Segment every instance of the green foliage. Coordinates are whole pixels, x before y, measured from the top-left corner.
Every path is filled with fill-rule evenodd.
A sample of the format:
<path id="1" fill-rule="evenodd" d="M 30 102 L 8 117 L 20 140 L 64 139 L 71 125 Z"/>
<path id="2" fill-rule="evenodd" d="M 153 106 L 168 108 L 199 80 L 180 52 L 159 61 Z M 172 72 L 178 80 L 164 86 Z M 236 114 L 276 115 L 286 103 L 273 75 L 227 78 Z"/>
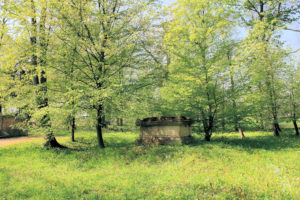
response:
<path id="1" fill-rule="evenodd" d="M 260 122 L 260 127 L 264 128 L 264 119 L 269 119 L 267 121 L 272 121 L 275 136 L 279 136 L 279 114 L 284 104 L 285 95 L 284 94 L 286 82 L 287 55 L 287 51 L 281 47 L 284 45 L 279 41 L 280 36 L 278 30 L 282 29 L 288 23 L 297 20 L 297 17 L 294 17 L 297 12 L 297 6 L 296 1 L 262 1 L 250 0 L 248 1 L 244 1 L 242 5 L 244 8 L 241 13 L 248 14 L 249 18 L 243 18 L 247 26 L 251 28 L 248 32 L 248 36 L 244 39 L 235 56 L 236 62 L 239 67 L 243 68 L 243 72 L 248 79 L 248 82 L 246 82 L 247 94 L 243 95 L 244 101 L 246 105 L 250 106 L 253 110 L 248 115 L 257 118 Z"/>
<path id="2" fill-rule="evenodd" d="M 9 89 L 0 98 L 4 97 L 8 108 L 14 107 L 28 119 L 35 124 L 35 128 L 53 128 L 67 124 L 75 116 L 89 115 L 93 117 L 99 128 L 105 126 L 105 121 L 111 118 L 123 116 L 132 106 L 130 102 L 132 96 L 137 94 L 138 89 L 147 87 L 152 89 L 160 69 L 145 47 L 147 41 L 147 48 L 152 46 L 148 41 L 153 21 L 158 17 L 154 14 L 160 6 L 154 1 L 145 0 L 136 2 L 124 0 L 97 1 L 23 1 L 9 1 L 8 5 L 3 6 L 11 12 L 17 12 L 21 15 L 11 15 L 9 19 L 11 24 L 10 33 L 14 40 L 0 50 L 5 53 L 1 58 L 1 73 L 5 74 L 5 86 L 2 90 Z"/>
<path id="3" fill-rule="evenodd" d="M 300 102 L 300 62 L 295 62 L 295 58 L 291 57 L 289 62 L 285 67 L 285 79 L 288 80 L 284 85 L 285 92 L 284 95 L 285 100 L 283 105 L 284 105 L 282 114 L 289 117 L 287 118 L 293 120 L 298 120 L 300 116 L 300 109 L 298 105 L 297 107 L 297 102 Z"/>
<path id="4" fill-rule="evenodd" d="M 262 1 L 254 0 L 241 1 L 229 0 L 178 0 L 162 11 L 159 1 L 147 0 L 134 1 L 130 0 L 68 0 L 64 1 L 52 0 L 8 0 L 0 2 L 0 104 L 5 108 L 15 108 L 15 114 L 27 119 L 41 131 L 47 132 L 66 128 L 74 117 L 79 119 L 89 116 L 91 126 L 97 125 L 99 131 L 115 118 L 125 119 L 131 128 L 137 118 L 162 115 L 183 115 L 194 118 L 209 138 L 215 129 L 230 127 L 248 127 L 250 122 L 262 128 L 271 120 L 274 125 L 287 119 L 298 120 L 299 110 L 296 105 L 299 99 L 296 64 L 289 63 L 288 51 L 280 40 L 280 31 L 290 23 L 298 19 L 299 6 L 295 0 L 266 0 Z M 246 38 L 241 41 L 235 40 L 236 34 L 232 30 L 244 25 L 250 29 Z M 294 80 L 288 83 L 287 79 Z"/>
<path id="5" fill-rule="evenodd" d="M 226 44 L 230 36 L 230 30 L 234 25 L 229 21 L 231 11 L 228 7 L 226 1 L 177 1 L 171 9 L 172 19 L 169 23 L 165 37 L 165 43 L 172 56 L 172 61 L 169 67 L 169 73 L 168 80 L 160 90 L 161 97 L 166 103 L 166 108 L 164 112 L 173 115 L 183 115 L 191 117 L 195 119 L 201 119 L 206 135 L 210 136 L 212 129 L 215 125 L 220 104 L 224 101 L 224 92 L 222 91 L 223 77 L 228 67 L 226 57 L 227 51 Z"/>

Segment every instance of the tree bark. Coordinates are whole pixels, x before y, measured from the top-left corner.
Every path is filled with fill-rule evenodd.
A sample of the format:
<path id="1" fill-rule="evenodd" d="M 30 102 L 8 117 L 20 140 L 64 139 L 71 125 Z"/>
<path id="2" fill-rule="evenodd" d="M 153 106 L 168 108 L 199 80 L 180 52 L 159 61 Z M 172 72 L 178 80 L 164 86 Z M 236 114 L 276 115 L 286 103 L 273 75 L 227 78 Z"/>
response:
<path id="1" fill-rule="evenodd" d="M 0 132 L 2 129 L 2 106 L 0 104 Z"/>
<path id="2" fill-rule="evenodd" d="M 123 126 L 123 118 L 117 118 L 117 125 L 119 126 Z"/>
<path id="3" fill-rule="evenodd" d="M 271 108 L 271 110 L 273 118 L 273 135 L 276 137 L 280 136 L 279 132 L 281 131 L 281 130 L 278 123 L 278 115 L 276 99 L 275 91 L 268 77 L 266 77 L 266 84 L 268 88 L 269 92 L 269 96 Z M 272 81 L 274 80 L 272 79 L 271 79 Z"/>
<path id="4" fill-rule="evenodd" d="M 275 137 L 279 137 L 280 136 L 279 132 L 281 131 L 277 128 L 279 128 L 279 126 L 277 122 L 274 122 L 273 125 L 273 134 Z"/>
<path id="5" fill-rule="evenodd" d="M 296 134 L 296 136 L 299 136 L 299 132 L 297 124 L 297 121 L 295 120 L 293 120 L 293 123 Z"/>
<path id="6" fill-rule="evenodd" d="M 211 134 L 207 133 L 205 133 L 205 139 L 207 142 L 211 141 Z"/>
<path id="7" fill-rule="evenodd" d="M 281 132 L 282 131 L 278 122 L 276 125 L 279 132 Z"/>
<path id="8" fill-rule="evenodd" d="M 212 116 L 210 116 L 208 120 L 204 118 L 203 121 L 204 130 L 205 134 L 205 139 L 206 141 L 210 141 L 211 140 L 213 125 L 213 121 L 214 121 Z"/>
<path id="9" fill-rule="evenodd" d="M 239 127 L 238 130 L 240 134 L 241 138 L 241 139 L 245 139 L 245 136 L 243 132 L 242 128 Z"/>
<path id="10" fill-rule="evenodd" d="M 33 72 L 32 70 L 33 76 L 33 85 L 38 85 L 39 83 L 39 81 L 37 73 L 36 74 L 38 62 L 37 52 L 36 47 L 37 49 L 37 25 L 36 12 L 36 8 L 33 0 L 31 0 L 31 8 L 34 15 L 31 19 L 32 33 L 31 38 L 30 36 L 30 41 L 32 48 L 31 63 L 34 67 Z"/>
<path id="11" fill-rule="evenodd" d="M 72 117 L 71 122 L 71 141 L 74 142 L 75 142 L 75 131 L 76 127 L 75 122 L 75 117 Z"/>
<path id="12" fill-rule="evenodd" d="M 50 148 L 48 147 L 53 148 L 65 148 L 67 147 L 63 146 L 57 142 L 56 138 L 55 138 L 53 133 L 50 129 L 49 134 L 48 132 L 45 136 L 46 144 L 45 142 L 44 146 Z"/>
<path id="13" fill-rule="evenodd" d="M 102 113 L 103 109 L 102 105 L 99 105 L 97 108 L 97 118 L 96 125 L 97 135 L 97 139 L 99 147 L 104 148 L 105 148 L 103 137 L 102 130 L 103 125 L 102 122 Z"/>

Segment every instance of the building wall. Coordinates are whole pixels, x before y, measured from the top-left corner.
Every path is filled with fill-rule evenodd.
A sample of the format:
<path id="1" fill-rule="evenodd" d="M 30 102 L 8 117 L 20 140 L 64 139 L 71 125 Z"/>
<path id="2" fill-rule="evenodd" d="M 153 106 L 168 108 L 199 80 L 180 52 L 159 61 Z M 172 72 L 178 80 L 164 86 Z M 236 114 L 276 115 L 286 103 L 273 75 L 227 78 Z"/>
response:
<path id="1" fill-rule="evenodd" d="M 21 130 L 16 127 L 17 124 L 23 121 L 24 120 L 19 119 L 15 119 L 14 117 L 1 116 L 0 114 L 0 137 L 4 137 L 21 136 L 27 135 L 29 134 L 25 131 Z"/>
<path id="2" fill-rule="evenodd" d="M 24 120 L 16 119 L 13 117 L 2 117 L 2 119 L 1 130 L 5 130 L 3 131 L 10 129 L 16 129 L 16 127 L 13 127 L 17 124 L 23 121 Z"/>

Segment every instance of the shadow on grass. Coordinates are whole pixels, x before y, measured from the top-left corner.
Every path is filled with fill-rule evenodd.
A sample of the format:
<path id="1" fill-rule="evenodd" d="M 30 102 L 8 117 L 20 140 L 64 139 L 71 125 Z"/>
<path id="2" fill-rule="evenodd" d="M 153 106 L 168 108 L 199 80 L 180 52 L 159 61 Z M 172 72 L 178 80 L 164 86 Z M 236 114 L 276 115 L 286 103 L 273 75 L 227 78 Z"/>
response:
<path id="1" fill-rule="evenodd" d="M 195 141 L 191 144 L 186 145 L 192 147 L 202 146 L 207 144 L 212 145 L 221 145 L 223 148 L 227 146 L 236 147 L 247 149 L 258 149 L 273 150 L 277 150 L 287 148 L 292 148 L 299 149 L 300 145 L 299 141 L 300 137 L 296 137 L 292 135 L 284 135 L 280 137 L 276 137 L 269 135 L 265 136 L 253 136 L 247 137 L 243 140 L 239 138 L 227 137 L 226 136 L 220 137 L 213 137 L 211 141 L 209 142 L 203 140 L 202 137 L 196 137 Z M 129 139 L 125 137 L 110 137 L 106 139 L 105 144 L 107 148 L 116 149 L 121 148 L 125 148 L 142 147 L 135 144 L 135 139 Z M 80 137 L 74 143 L 70 143 L 74 147 L 73 149 L 75 150 L 79 148 L 82 150 L 94 148 L 98 148 L 97 141 L 96 143 L 96 138 L 88 138 Z M 177 147 L 181 145 L 172 145 L 169 147 Z M 156 145 L 152 145 L 148 146 L 145 146 L 145 148 L 153 146 L 153 147 Z M 165 146 L 157 146 L 160 147 L 167 147 Z"/>
<path id="2" fill-rule="evenodd" d="M 122 137 L 110 137 L 104 142 L 106 142 L 106 146 L 111 148 L 126 147 L 131 147 L 135 146 L 135 140 L 136 139 L 132 140 Z"/>
<path id="3" fill-rule="evenodd" d="M 77 160 L 83 163 L 93 160 L 99 162 L 116 162 L 128 165 L 133 162 L 137 160 L 142 162 L 155 164 L 167 159 L 172 159 L 178 152 L 182 152 L 182 145 L 159 146 L 153 145 L 139 146 L 135 144 L 136 137 L 131 135 L 128 138 L 124 135 L 119 137 L 115 136 L 106 137 L 105 142 L 106 148 L 103 149 L 98 147 L 96 137 L 78 137 L 74 143 L 70 141 L 66 143 L 67 149 L 54 149 L 45 153 L 54 153 L 58 156 L 72 157 L 76 157 Z"/>
<path id="4" fill-rule="evenodd" d="M 260 149 L 276 151 L 276 150 L 285 149 L 292 149 L 299 150 L 300 148 L 299 137 L 291 136 L 287 136 L 285 135 L 280 137 L 276 137 L 269 135 L 267 136 L 263 136 L 247 137 L 244 139 L 229 137 L 218 137 L 214 138 L 209 142 L 207 142 L 203 140 L 198 139 L 192 144 L 189 146 L 194 146 L 210 144 L 215 145 L 221 146 L 223 148 L 229 147 L 232 148 L 240 148 L 244 149 L 248 151 L 252 151 L 256 149 Z"/>
<path id="5" fill-rule="evenodd" d="M 98 162 L 115 162 L 122 163 L 127 165 L 136 160 L 147 163 L 158 163 L 162 161 L 171 159 L 176 157 L 176 159 L 186 155 L 184 152 L 187 151 L 195 152 L 202 151 L 201 149 L 234 149 L 238 151 L 245 151 L 249 153 L 253 153 L 257 150 L 277 151 L 285 149 L 293 149 L 296 151 L 300 149 L 299 138 L 292 136 L 283 135 L 280 137 L 274 137 L 271 135 L 250 136 L 243 140 L 237 137 L 230 136 L 226 137 L 226 135 L 213 137 L 211 142 L 207 142 L 203 140 L 203 137 L 197 136 L 195 138 L 195 142 L 188 145 L 167 145 L 158 146 L 154 145 L 138 146 L 134 143 L 137 136 L 133 135 L 112 135 L 105 138 L 106 149 L 102 149 L 98 147 L 96 137 L 77 137 L 75 142 L 67 142 L 68 149 L 56 150 L 52 150 L 58 154 L 66 156 L 75 156 L 80 161 L 84 163 L 90 160 L 95 160 Z M 125 162 L 118 162 L 122 160 Z"/>

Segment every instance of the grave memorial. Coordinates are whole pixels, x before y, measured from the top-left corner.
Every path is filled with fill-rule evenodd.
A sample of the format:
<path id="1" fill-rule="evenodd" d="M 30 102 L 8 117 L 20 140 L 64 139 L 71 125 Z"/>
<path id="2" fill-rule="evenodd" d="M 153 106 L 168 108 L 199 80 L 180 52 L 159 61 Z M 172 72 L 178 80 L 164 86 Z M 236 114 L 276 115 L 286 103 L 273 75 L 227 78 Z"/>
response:
<path id="1" fill-rule="evenodd" d="M 137 120 L 135 125 L 140 126 L 140 137 L 136 141 L 137 145 L 153 144 L 162 145 L 178 143 L 187 144 L 192 142 L 193 138 L 191 135 L 191 125 L 193 124 L 193 120 L 189 118 L 184 117 L 158 117 L 146 118 L 142 120 Z"/>

